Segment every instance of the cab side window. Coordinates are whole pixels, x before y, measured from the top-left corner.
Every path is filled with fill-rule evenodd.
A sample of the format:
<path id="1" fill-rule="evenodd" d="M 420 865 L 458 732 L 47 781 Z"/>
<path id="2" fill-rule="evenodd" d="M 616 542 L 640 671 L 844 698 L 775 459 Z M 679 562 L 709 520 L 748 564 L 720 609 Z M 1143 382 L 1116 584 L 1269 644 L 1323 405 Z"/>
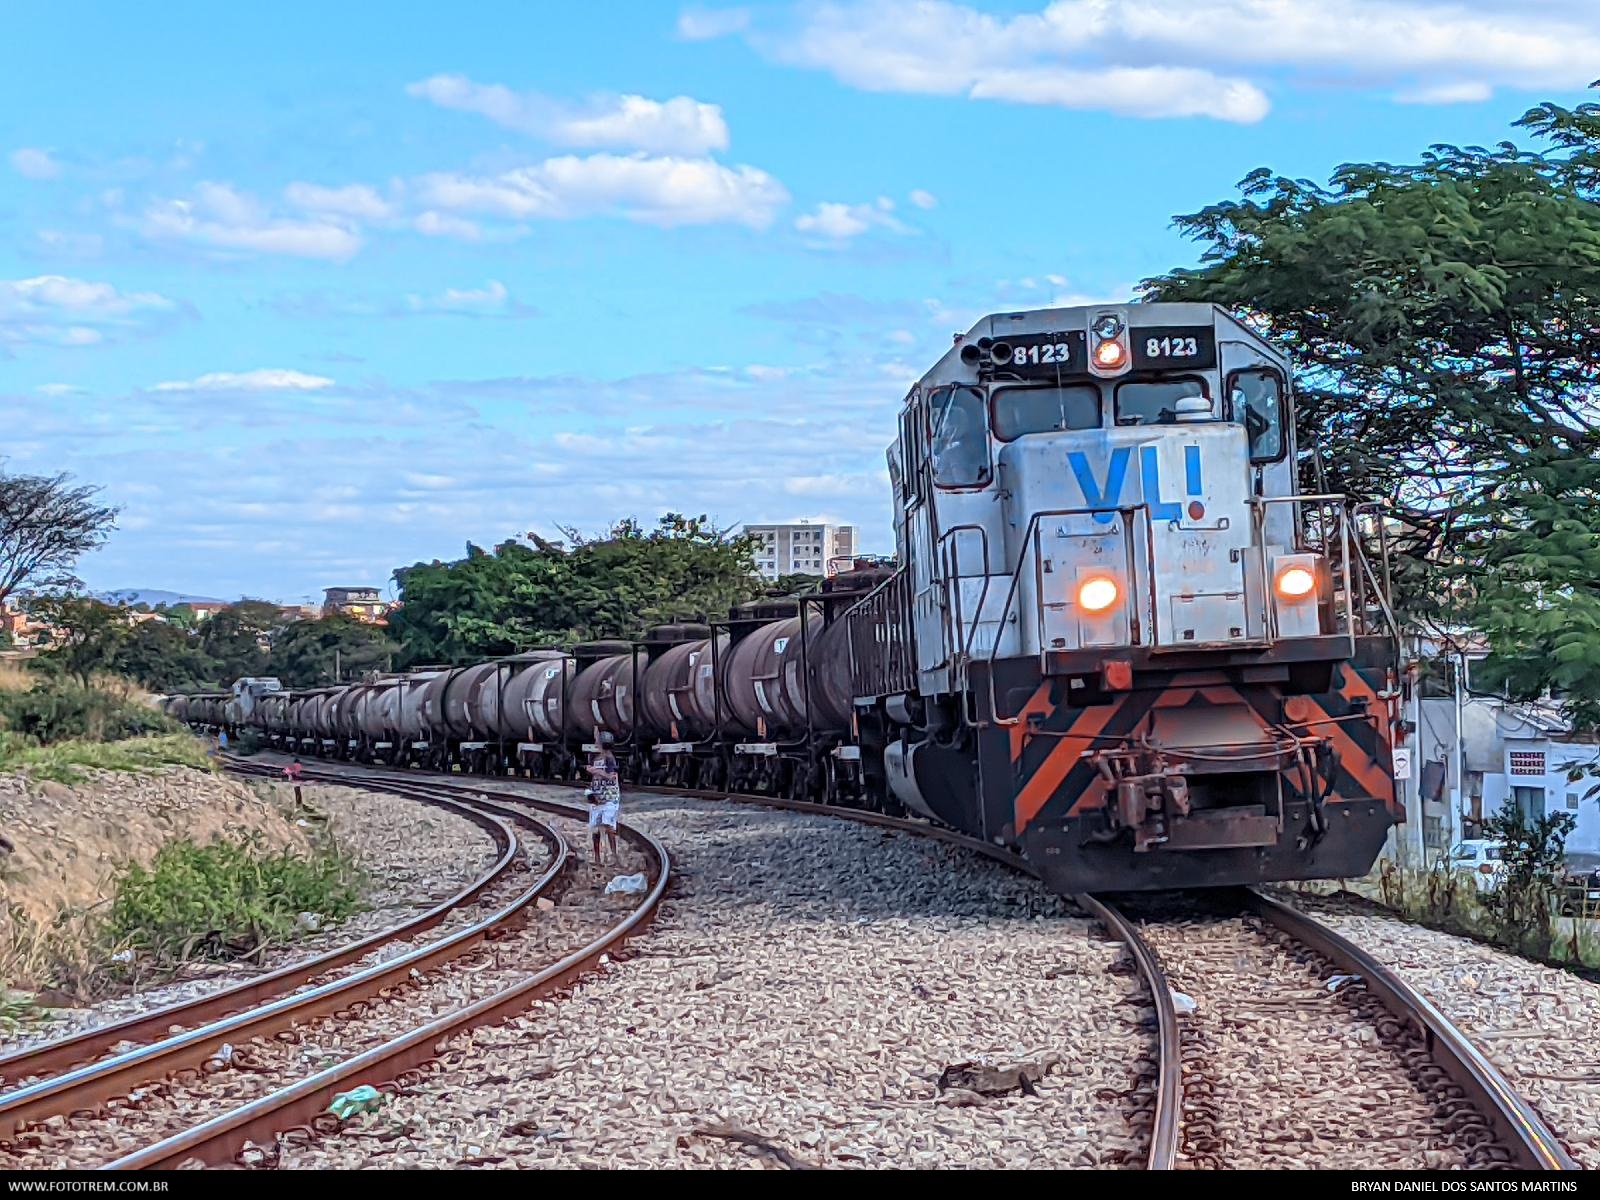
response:
<path id="1" fill-rule="evenodd" d="M 1284 428 L 1283 379 L 1277 371 L 1263 368 L 1254 368 L 1233 373 L 1229 380 L 1229 419 L 1245 426 L 1249 443 L 1251 461 L 1257 463 L 1275 461 L 1283 456 L 1285 449 Z"/>
<path id="2" fill-rule="evenodd" d="M 962 488 L 982 486 L 990 480 L 990 465 L 987 404 L 982 393 L 970 387 L 945 387 L 929 393 L 929 415 L 934 482 L 939 488 Z"/>
<path id="3" fill-rule="evenodd" d="M 1179 401 L 1193 397 L 1207 398 L 1208 392 L 1205 382 L 1197 377 L 1180 377 L 1171 379 L 1123 382 L 1117 386 L 1115 397 L 1117 426 L 1174 424 L 1177 420 Z"/>

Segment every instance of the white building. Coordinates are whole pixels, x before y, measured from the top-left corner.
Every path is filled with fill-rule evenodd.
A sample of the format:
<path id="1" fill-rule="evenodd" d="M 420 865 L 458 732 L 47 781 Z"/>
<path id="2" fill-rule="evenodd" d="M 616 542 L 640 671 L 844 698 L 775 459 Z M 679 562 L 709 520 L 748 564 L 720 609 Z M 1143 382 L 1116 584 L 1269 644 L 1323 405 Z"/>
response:
<path id="1" fill-rule="evenodd" d="M 1419 852 L 1429 862 L 1451 844 L 1475 833 L 1477 824 L 1509 805 L 1534 818 L 1570 811 L 1578 820 L 1566 848 L 1575 863 L 1600 857 L 1600 744 L 1573 733 L 1555 703 L 1518 703 L 1472 690 L 1474 652 L 1468 651 L 1467 689 L 1459 699 L 1459 739 L 1453 672 L 1446 669 L 1407 704 L 1405 718 L 1418 726 L 1410 742 L 1410 769 L 1399 782 L 1411 824 L 1402 832 L 1409 858 Z"/>
<path id="2" fill-rule="evenodd" d="M 856 539 L 854 526 L 807 522 L 793 524 L 754 524 L 744 526 L 744 533 L 757 541 L 755 556 L 758 573 L 765 578 L 775 580 L 784 575 L 801 574 L 832 576 L 849 565 L 856 553 Z"/>

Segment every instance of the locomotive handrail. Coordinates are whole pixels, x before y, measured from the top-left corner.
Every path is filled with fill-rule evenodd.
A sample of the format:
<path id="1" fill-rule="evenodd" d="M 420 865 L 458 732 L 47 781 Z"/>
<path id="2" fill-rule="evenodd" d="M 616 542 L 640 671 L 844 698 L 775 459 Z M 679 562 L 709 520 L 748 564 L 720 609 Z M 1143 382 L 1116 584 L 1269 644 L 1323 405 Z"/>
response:
<path id="1" fill-rule="evenodd" d="M 909 667 L 896 661 L 896 650 L 914 656 L 914 631 L 910 623 L 909 604 L 904 602 L 888 603 L 889 593 L 905 590 L 909 577 L 908 568 L 902 566 L 848 610 L 845 616 L 852 668 L 852 690 L 854 698 L 908 691 L 914 682 L 914 661 Z M 858 645 L 857 631 L 870 621 L 883 632 L 883 637 L 871 646 Z M 864 691 L 861 685 L 875 675 L 879 681 Z M 897 666 L 902 672 L 895 674 Z"/>
<path id="2" fill-rule="evenodd" d="M 1384 574 L 1381 583 L 1359 537 L 1355 538 L 1354 545 L 1369 578 L 1372 582 L 1375 596 L 1389 628 L 1398 643 L 1401 638 L 1400 627 L 1388 598 L 1392 587 L 1388 551 L 1388 540 L 1382 518 L 1383 506 L 1380 502 L 1369 501 L 1354 506 L 1351 511 L 1353 518 L 1359 517 L 1366 509 L 1377 515 L 1377 534 L 1384 570 Z"/>
<path id="3" fill-rule="evenodd" d="M 987 528 L 980 524 L 969 522 L 950 527 L 940 538 L 940 559 L 948 563 L 946 578 L 956 584 L 954 616 L 958 637 L 952 639 L 952 645 L 959 640 L 959 648 L 956 652 L 962 664 L 969 658 L 972 643 L 975 638 L 977 626 L 981 620 L 991 577 L 991 559 Z M 959 583 L 964 578 L 978 578 L 962 576 L 959 570 L 959 544 L 955 535 L 969 530 L 976 531 L 980 535 L 983 561 L 983 584 L 976 607 L 972 628 L 960 636 L 964 614 Z"/>
<path id="4" fill-rule="evenodd" d="M 1265 520 L 1267 506 L 1274 504 L 1318 504 L 1325 510 L 1331 506 L 1338 517 L 1338 536 L 1345 573 L 1344 600 L 1344 631 L 1349 640 L 1349 655 L 1353 658 L 1356 652 L 1356 602 L 1350 577 L 1351 545 L 1347 494 L 1341 493 L 1314 493 L 1274 497 L 1250 497 L 1253 514 L 1253 532 L 1261 575 L 1265 629 L 1269 643 L 1279 638 L 1277 607 L 1272 601 L 1272 582 L 1266 556 Z M 1338 594 L 1335 590 L 1332 596 L 1335 606 L 1334 617 L 1336 625 L 1339 619 Z M 1324 540 L 1323 551 L 1328 550 Z"/>
<path id="5" fill-rule="evenodd" d="M 1003 718 L 999 716 L 995 683 L 994 665 L 1004 627 L 1016 594 L 1027 555 L 1019 550 L 1017 563 L 1013 570 L 1005 602 L 998 620 L 997 633 L 986 660 L 990 718 L 995 725 L 1009 726 L 1018 724 L 1021 717 Z M 1123 516 L 1128 523 L 1123 530 L 1125 543 L 1129 540 L 1134 514 L 1149 507 L 1142 503 L 1136 505 L 1120 506 L 1114 510 L 1103 507 L 1089 507 L 1040 511 L 1033 514 L 1024 532 L 1022 541 L 1023 547 L 1032 547 L 1036 570 L 1039 559 L 1037 543 L 1037 529 L 1042 519 L 1066 516 L 1092 516 L 1114 511 Z M 1035 605 L 1039 613 L 1039 636 L 1041 657 L 1044 653 L 1042 623 L 1043 601 Z M 1042 593 L 1042 586 L 1036 583 L 1036 589 Z"/>

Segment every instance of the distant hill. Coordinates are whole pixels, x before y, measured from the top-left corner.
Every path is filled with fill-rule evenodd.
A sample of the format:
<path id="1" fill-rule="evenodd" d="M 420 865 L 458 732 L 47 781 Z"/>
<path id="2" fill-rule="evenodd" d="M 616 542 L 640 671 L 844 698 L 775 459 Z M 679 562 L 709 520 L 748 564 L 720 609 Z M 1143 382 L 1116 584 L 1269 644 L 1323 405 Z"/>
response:
<path id="1" fill-rule="evenodd" d="M 109 604 L 133 606 L 142 603 L 155 607 L 164 604 L 170 606 L 180 604 L 218 604 L 227 602 L 215 598 L 155 589 L 129 588 L 99 593 L 95 597 Z"/>

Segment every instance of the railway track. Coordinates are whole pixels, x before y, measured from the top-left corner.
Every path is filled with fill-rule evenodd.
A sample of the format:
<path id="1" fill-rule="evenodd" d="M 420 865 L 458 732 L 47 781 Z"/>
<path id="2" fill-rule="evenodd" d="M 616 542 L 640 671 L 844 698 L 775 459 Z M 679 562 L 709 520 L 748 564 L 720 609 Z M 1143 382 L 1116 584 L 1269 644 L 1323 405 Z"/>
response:
<path id="1" fill-rule="evenodd" d="M 1403 1086 L 1433 1108 L 1433 1130 L 1444 1149 L 1423 1164 L 1505 1166 L 1542 1170 L 1578 1169 L 1553 1132 L 1479 1050 L 1394 972 L 1314 919 L 1252 892 L 1233 897 L 1251 923 L 1234 958 L 1271 940 L 1291 959 L 1318 963 L 1313 979 L 1347 976 L 1334 1000 L 1380 1028 L 1378 1037 L 1395 1051 Z M 505 1017 L 577 979 L 652 914 L 669 878 L 667 852 L 645 834 L 625 824 L 621 836 L 658 866 L 646 900 L 605 933 L 573 952 L 476 1000 L 219 1115 L 105 1161 L 114 1169 L 167 1168 L 195 1160 L 211 1165 L 232 1161 L 248 1146 L 257 1146 L 256 1159 L 270 1161 L 276 1136 L 302 1137 L 334 1120 L 324 1112 L 332 1095 L 359 1082 L 411 1083 L 445 1037 Z M 1223 1127 L 1233 1117 L 1214 1101 L 1220 1066 L 1209 1063 L 1177 1009 L 1162 952 L 1189 984 L 1186 938 L 1163 939 L 1164 916 L 1137 923 L 1125 907 L 1104 897 L 1080 896 L 1077 901 L 1125 945 L 1154 1008 L 1154 1075 L 1145 1166 L 1156 1171 L 1184 1165 L 1242 1165 L 1226 1155 L 1241 1139 Z M 306 772 L 311 781 L 381 787 L 459 804 L 510 827 L 526 816 L 525 805 L 567 819 L 580 819 L 580 808 L 481 785 L 491 781 L 460 778 L 423 784 L 403 771 L 341 767 Z M 918 821 L 776 798 L 687 789 L 649 788 L 641 791 L 744 803 L 849 820 L 945 841 L 1029 874 L 1027 863 L 1002 848 Z M 1379 1108 L 1351 1141 L 1362 1146 L 1391 1135 Z M 1200 999 L 1221 1014 L 1240 998 L 1218 994 Z M 55 1111 L 63 1113 L 90 1106 L 74 1100 L 68 1083 Z M 1268 1014 L 1284 1007 L 1258 995 Z M 250 767 L 250 773 L 274 774 L 270 767 Z M 221 1037 L 213 1033 L 208 1043 L 214 1052 Z M 1397 1092 L 1378 1089 L 1387 1103 Z M 195 1030 L 190 1042 L 208 1044 Z M 1329 1121 L 1340 1115 L 1321 1105 Z M 1369 1163 L 1340 1161 L 1347 1169 Z M 1248 975 L 1259 987 L 1263 972 Z"/>
<path id="2" fill-rule="evenodd" d="M 503 852 L 493 868 L 463 892 L 397 931 L 369 938 L 224 992 L 19 1053 L 5 1060 L 7 1080 L 43 1076 L 0 1094 L 0 1162 L 11 1168 L 94 1165 L 116 1169 L 169 1168 L 195 1161 L 211 1166 L 231 1162 L 250 1144 L 272 1146 L 276 1134 L 316 1122 L 337 1092 L 365 1083 L 392 1086 L 432 1059 L 437 1044 L 453 1034 L 509 1015 L 578 979 L 652 916 L 671 876 L 668 853 L 655 839 L 628 825 L 618 831 L 653 880 L 645 895 L 626 912 L 579 924 L 584 938 L 574 950 L 567 935 L 561 951 L 517 958 L 518 938 L 533 940 L 535 901 L 561 893 L 578 861 L 559 825 L 584 819 L 578 806 L 476 790 L 468 797 L 448 784 L 310 770 L 308 780 L 375 787 L 460 809 L 493 831 Z M 354 962 L 398 938 L 427 931 L 467 904 L 494 903 L 494 911 L 444 936 L 300 992 L 291 989 Z M 540 871 L 525 857 L 535 841 L 546 848 Z M 243 766 L 243 774 L 269 774 L 264 768 Z M 533 836 L 526 846 L 516 835 L 519 828 Z M 155 1040 L 106 1053 L 141 1038 Z M 363 1025 L 381 1029 L 375 1039 Z"/>
<path id="3" fill-rule="evenodd" d="M 1160 956 L 1174 986 L 1197 1003 L 1182 1032 L 1184 1115 L 1179 1160 L 1189 1167 L 1425 1169 L 1514 1167 L 1529 1170 L 1578 1169 L 1552 1132 L 1491 1064 L 1427 1002 L 1382 963 L 1303 913 L 1248 890 L 1226 890 L 1176 901 L 1132 900 L 1128 910 L 1141 915 L 1143 937 Z"/>
<path id="4" fill-rule="evenodd" d="M 491 833 L 499 856 L 489 869 L 461 891 L 409 921 L 191 1001 L 170 1005 L 0 1057 L 0 1082 L 8 1091 L 21 1082 L 49 1077 L 94 1060 L 121 1046 L 153 1042 L 177 1028 L 196 1028 L 233 1013 L 251 1008 L 356 962 L 384 946 L 422 935 L 475 902 L 510 873 L 520 851 L 515 833 L 505 820 L 482 808 L 429 789 L 407 788 L 397 783 L 392 791 L 457 813 Z M 0 1122 L 10 1118 L 0 1092 Z M 553 850 L 559 842 L 552 829 L 547 836 Z"/>
<path id="5" fill-rule="evenodd" d="M 1464 1157 L 1479 1165 L 1501 1165 L 1528 1170 L 1580 1170 L 1550 1127 L 1493 1063 L 1430 1002 L 1378 959 L 1307 915 L 1249 890 L 1228 894 L 1261 925 L 1326 964 L 1329 974 L 1346 976 L 1347 1000 L 1359 995 L 1386 1016 L 1385 1036 L 1404 1045 L 1402 1066 L 1412 1091 L 1420 1084 L 1437 1108 L 1441 1127 L 1453 1124 L 1469 1130 L 1457 1139 Z M 1185 1125 L 1194 1103 L 1184 1094 L 1184 1019 L 1179 1016 L 1162 959 L 1143 928 L 1110 898 L 1084 895 L 1074 898 L 1124 944 L 1151 998 L 1156 1017 L 1155 1042 L 1157 1059 L 1146 1169 L 1175 1170 L 1185 1158 Z M 967 849 L 1030 875 L 1028 863 L 1003 848 L 920 821 L 773 797 L 655 786 L 637 790 L 704 799 L 737 802 L 843 819 L 932 838 Z M 1390 1136 L 1380 1117 L 1372 1127 L 1374 1140 Z M 1366 1165 L 1344 1161 L 1346 1168 Z"/>

